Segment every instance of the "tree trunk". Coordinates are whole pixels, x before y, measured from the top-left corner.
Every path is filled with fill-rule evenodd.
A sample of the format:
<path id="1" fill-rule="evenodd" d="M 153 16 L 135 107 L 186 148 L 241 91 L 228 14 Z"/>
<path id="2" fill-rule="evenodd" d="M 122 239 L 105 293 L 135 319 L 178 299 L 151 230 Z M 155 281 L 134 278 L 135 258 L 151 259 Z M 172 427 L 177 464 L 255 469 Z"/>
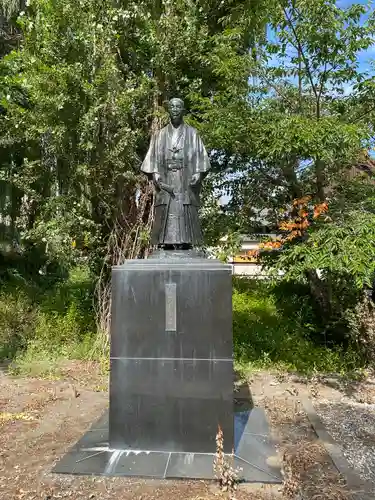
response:
<path id="1" fill-rule="evenodd" d="M 290 200 L 299 199 L 302 195 L 300 183 L 298 181 L 296 173 L 297 159 L 291 159 L 293 160 L 288 160 L 283 163 L 281 167 L 284 176 L 289 186 Z"/>
<path id="2" fill-rule="evenodd" d="M 307 272 L 307 277 L 309 284 L 310 292 L 315 302 L 319 308 L 323 318 L 329 318 L 331 315 L 332 307 L 331 294 L 329 284 L 323 281 L 319 278 L 316 270 L 311 270 Z"/>
<path id="3" fill-rule="evenodd" d="M 319 159 L 317 159 L 315 163 L 316 185 L 316 195 L 319 202 L 324 202 L 325 198 L 325 183 L 326 185 L 325 178 L 324 163 Z"/>

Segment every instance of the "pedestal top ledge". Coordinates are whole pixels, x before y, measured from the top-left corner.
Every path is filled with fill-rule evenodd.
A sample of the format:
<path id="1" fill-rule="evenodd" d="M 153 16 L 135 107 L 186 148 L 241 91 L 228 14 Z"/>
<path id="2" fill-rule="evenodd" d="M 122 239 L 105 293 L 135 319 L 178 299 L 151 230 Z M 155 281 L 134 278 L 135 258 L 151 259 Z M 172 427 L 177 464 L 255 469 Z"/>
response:
<path id="1" fill-rule="evenodd" d="M 149 268 L 171 269 L 172 268 L 187 268 L 197 270 L 202 269 L 215 271 L 215 270 L 232 272 L 232 267 L 230 264 L 226 264 L 216 259 L 209 259 L 205 257 L 203 253 L 193 250 L 167 251 L 159 250 L 154 252 L 146 259 L 132 259 L 126 260 L 124 264 L 112 267 L 112 271 L 120 271 L 130 267 L 135 270 L 143 270 Z"/>

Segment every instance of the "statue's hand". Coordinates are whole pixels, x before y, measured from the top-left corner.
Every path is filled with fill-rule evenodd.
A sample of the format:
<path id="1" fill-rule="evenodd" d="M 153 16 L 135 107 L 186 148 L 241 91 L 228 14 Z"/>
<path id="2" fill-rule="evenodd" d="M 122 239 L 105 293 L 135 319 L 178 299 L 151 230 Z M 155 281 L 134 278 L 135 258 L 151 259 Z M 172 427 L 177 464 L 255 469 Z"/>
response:
<path id="1" fill-rule="evenodd" d="M 157 190 L 161 190 L 160 181 L 161 177 L 159 173 L 154 173 L 153 176 L 153 180 L 154 186 L 155 186 Z"/>
<path id="2" fill-rule="evenodd" d="M 159 182 L 159 188 L 163 190 L 170 194 L 171 197 L 174 197 L 174 194 L 173 187 L 166 184 L 162 182 Z"/>
<path id="3" fill-rule="evenodd" d="M 194 173 L 190 182 L 190 186 L 193 187 L 194 187 L 200 184 L 201 180 L 201 176 L 200 173 Z"/>

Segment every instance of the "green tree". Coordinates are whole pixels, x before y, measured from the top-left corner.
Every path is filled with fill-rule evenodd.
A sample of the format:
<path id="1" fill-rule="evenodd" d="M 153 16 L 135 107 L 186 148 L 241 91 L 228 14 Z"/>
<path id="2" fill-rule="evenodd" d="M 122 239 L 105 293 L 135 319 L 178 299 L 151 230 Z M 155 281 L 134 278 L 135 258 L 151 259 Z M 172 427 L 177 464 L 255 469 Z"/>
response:
<path id="1" fill-rule="evenodd" d="M 372 185 L 368 178 L 352 180 L 353 166 L 362 164 L 373 141 L 374 108 L 371 101 L 374 87 L 373 78 L 360 70 L 357 55 L 374 44 L 374 15 L 369 6 L 357 4 L 347 8 L 340 8 L 335 1 L 295 1 L 276 1 L 270 11 L 270 21 L 266 40 L 260 40 L 254 49 L 252 70 L 258 76 L 249 83 L 249 96 L 244 100 L 238 92 L 237 99 L 210 103 L 206 108 L 206 131 L 225 166 L 225 174 L 217 176 L 217 185 L 227 190 L 230 199 L 226 209 L 228 226 L 244 232 L 254 232 L 258 213 L 266 208 L 271 226 L 277 227 L 285 218 L 302 223 L 299 204 L 292 201 L 309 195 L 311 215 L 315 205 L 329 201 L 329 219 L 313 220 L 300 237 L 285 241 L 281 250 L 264 252 L 262 260 L 282 281 L 308 285 L 316 315 L 316 328 L 327 335 L 319 338 L 329 338 L 342 342 L 349 337 L 360 344 L 363 354 L 370 343 L 373 314 L 366 293 L 372 282 L 374 270 L 373 239 Z M 210 127 L 210 121 L 222 124 L 226 116 L 226 128 Z M 229 157 L 220 152 L 220 143 L 231 153 Z"/>
<path id="2" fill-rule="evenodd" d="M 373 80 L 360 71 L 357 55 L 374 44 L 374 15 L 367 5 L 355 4 L 347 8 L 340 8 L 334 0 L 312 2 L 287 0 L 273 3 L 269 11 L 269 26 L 265 40 L 260 39 L 254 48 L 251 71 L 255 76 L 248 86 L 249 97 L 238 91 L 235 99 L 212 102 L 206 108 L 205 128 L 213 146 L 219 150 L 224 147 L 231 152 L 227 165 L 230 177 L 218 179 L 231 197 L 227 212 L 237 215 L 236 219 L 245 231 L 251 229 L 254 212 L 254 208 L 268 208 L 270 217 L 275 224 L 280 217 L 279 209 L 294 199 L 310 193 L 318 202 L 325 199 L 327 187 L 331 185 L 336 175 L 352 165 L 369 145 L 374 131 L 369 114 L 358 119 L 361 112 L 358 102 L 360 91 L 364 102 L 366 87 L 368 103 Z M 210 123 L 225 123 L 225 127 L 210 126 Z M 367 11 L 368 15 L 364 22 L 362 17 Z"/>
<path id="3" fill-rule="evenodd" d="M 37 249 L 41 266 L 48 271 L 55 262 L 67 268 L 74 263 L 88 260 L 96 275 L 100 274 L 106 287 L 109 267 L 127 257 L 141 255 L 147 250 L 152 201 L 151 189 L 139 171 L 152 130 L 162 125 L 166 117 L 163 105 L 167 99 L 176 94 L 184 98 L 191 112 L 188 119 L 199 127 L 205 119 L 203 103 L 223 99 L 227 102 L 240 90 L 243 94 L 247 88 L 249 43 L 261 33 L 265 20 L 261 10 L 264 2 L 223 3 L 218 10 L 216 2 L 183 0 L 175 1 L 156 1 L 29 0 L 17 22 L 23 36 L 22 47 L 3 58 L 0 64 L 0 103 L 4 109 L 0 119 L 1 199 L 3 216 L 10 220 L 12 240 L 17 240 L 23 254 L 28 248 Z M 250 15 L 243 17 L 248 8 Z"/>

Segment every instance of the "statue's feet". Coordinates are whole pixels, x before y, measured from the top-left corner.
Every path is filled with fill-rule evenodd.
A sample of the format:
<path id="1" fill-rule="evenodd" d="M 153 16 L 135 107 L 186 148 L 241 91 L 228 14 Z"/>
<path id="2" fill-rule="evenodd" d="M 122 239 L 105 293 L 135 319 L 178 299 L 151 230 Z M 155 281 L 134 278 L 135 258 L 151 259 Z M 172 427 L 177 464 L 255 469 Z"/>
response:
<path id="1" fill-rule="evenodd" d="M 159 248 L 165 250 L 165 251 L 176 250 L 190 250 L 193 248 L 191 244 L 183 243 L 181 244 L 167 244 L 159 245 Z"/>

